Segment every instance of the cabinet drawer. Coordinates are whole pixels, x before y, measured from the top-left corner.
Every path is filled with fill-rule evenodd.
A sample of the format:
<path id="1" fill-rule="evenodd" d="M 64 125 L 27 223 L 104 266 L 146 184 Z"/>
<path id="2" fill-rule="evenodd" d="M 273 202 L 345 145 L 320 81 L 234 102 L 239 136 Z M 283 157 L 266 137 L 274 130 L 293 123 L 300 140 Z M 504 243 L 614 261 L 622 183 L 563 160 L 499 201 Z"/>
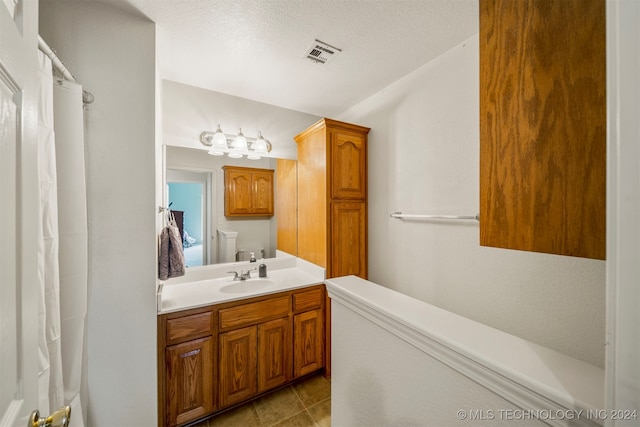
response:
<path id="1" fill-rule="evenodd" d="M 166 329 L 166 336 L 167 342 L 172 342 L 190 337 L 201 336 L 211 333 L 213 324 L 212 320 L 213 314 L 212 312 L 205 312 L 167 320 Z"/>
<path id="2" fill-rule="evenodd" d="M 297 312 L 320 308 L 322 303 L 322 289 L 320 288 L 310 290 L 293 294 L 293 310 Z"/>
<path id="3" fill-rule="evenodd" d="M 246 326 L 262 322 L 289 315 L 290 307 L 290 297 L 284 296 L 267 300 L 238 306 L 220 310 L 219 315 L 220 330 L 228 329 Z"/>

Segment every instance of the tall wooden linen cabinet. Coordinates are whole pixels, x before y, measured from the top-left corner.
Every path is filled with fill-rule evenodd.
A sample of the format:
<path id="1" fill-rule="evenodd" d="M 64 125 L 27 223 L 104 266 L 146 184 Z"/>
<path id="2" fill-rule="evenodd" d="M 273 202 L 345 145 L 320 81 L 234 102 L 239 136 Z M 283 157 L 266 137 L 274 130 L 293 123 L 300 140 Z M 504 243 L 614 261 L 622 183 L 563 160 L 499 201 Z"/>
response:
<path id="1" fill-rule="evenodd" d="M 329 119 L 323 118 L 295 137 L 298 155 L 298 196 L 297 200 L 298 216 L 297 256 L 326 268 L 327 278 L 352 275 L 367 279 L 367 139 L 369 128 Z M 326 304 L 326 375 L 330 377 L 330 305 L 327 299 Z"/>

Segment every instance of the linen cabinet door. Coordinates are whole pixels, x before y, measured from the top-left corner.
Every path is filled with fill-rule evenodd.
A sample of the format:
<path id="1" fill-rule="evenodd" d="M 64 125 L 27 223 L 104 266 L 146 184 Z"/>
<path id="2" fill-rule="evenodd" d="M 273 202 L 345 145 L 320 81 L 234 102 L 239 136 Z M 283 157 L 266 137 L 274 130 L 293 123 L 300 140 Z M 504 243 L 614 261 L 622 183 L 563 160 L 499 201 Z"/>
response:
<path id="1" fill-rule="evenodd" d="M 324 358 L 323 321 L 322 310 L 318 309 L 298 314 L 294 316 L 294 379 L 310 373 L 311 373 L 324 367 Z"/>
<path id="2" fill-rule="evenodd" d="M 367 280 L 367 238 L 366 207 L 365 203 L 355 203 L 331 202 L 331 238 L 329 252 L 330 256 L 329 277 L 338 277 L 348 275 L 355 275 Z"/>
<path id="3" fill-rule="evenodd" d="M 366 162 L 367 158 L 366 147 L 366 134 L 360 135 L 331 129 L 330 134 L 331 142 L 330 146 L 331 154 L 330 172 L 331 186 L 331 199 L 355 199 L 364 200 L 366 197 L 366 183 L 367 171 Z"/>
<path id="4" fill-rule="evenodd" d="M 292 371 L 292 355 L 291 351 L 292 347 L 291 321 L 289 317 L 278 319 L 258 325 L 258 391 L 259 393 L 273 388 L 283 384 L 291 379 Z"/>
<path id="5" fill-rule="evenodd" d="M 196 419 L 214 411 L 213 380 L 213 343 L 211 337 L 207 337 L 168 347 L 166 351 L 167 375 L 167 394 L 166 398 L 167 410 L 167 421 L 169 426 L 179 425 Z"/>
<path id="6" fill-rule="evenodd" d="M 219 377 L 220 385 L 220 404 L 222 408 L 242 401 L 254 396 L 257 391 L 257 327 L 253 326 L 220 334 L 219 338 L 220 356 L 220 373 Z"/>

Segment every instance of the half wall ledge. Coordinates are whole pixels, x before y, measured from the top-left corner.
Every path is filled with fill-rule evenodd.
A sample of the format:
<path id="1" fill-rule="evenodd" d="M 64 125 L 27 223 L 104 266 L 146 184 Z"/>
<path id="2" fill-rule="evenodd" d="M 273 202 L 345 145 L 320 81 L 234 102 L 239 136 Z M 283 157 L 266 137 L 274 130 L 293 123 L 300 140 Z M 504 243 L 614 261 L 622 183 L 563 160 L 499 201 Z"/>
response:
<path id="1" fill-rule="evenodd" d="M 524 421 L 524 425 L 586 426 L 603 425 L 609 415 L 604 409 L 604 369 L 468 319 L 355 276 L 346 276 L 325 280 L 332 303 L 332 421 L 337 425 L 379 425 L 470 426 L 482 421 L 490 425 L 513 425 L 514 421 Z"/>

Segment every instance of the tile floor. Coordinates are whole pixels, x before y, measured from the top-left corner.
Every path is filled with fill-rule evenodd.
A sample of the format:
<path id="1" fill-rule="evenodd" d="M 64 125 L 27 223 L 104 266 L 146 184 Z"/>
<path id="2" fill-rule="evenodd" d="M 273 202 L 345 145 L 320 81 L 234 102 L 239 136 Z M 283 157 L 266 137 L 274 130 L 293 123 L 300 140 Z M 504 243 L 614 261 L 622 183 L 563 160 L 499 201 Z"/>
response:
<path id="1" fill-rule="evenodd" d="M 192 427 L 327 427 L 331 426 L 331 387 L 330 380 L 325 379 L 321 374 L 269 394 L 235 409 L 198 424 Z"/>

